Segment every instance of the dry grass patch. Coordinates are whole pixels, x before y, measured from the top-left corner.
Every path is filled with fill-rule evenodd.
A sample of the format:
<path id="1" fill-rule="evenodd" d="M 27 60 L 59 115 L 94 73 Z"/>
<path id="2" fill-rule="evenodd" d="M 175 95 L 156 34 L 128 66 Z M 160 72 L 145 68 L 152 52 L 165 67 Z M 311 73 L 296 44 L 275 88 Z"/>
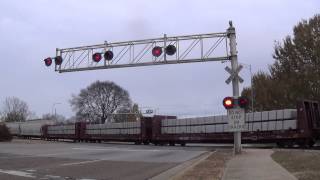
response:
<path id="1" fill-rule="evenodd" d="M 281 165 L 294 175 L 300 180 L 311 180 L 320 179 L 320 153 L 319 151 L 311 150 L 277 150 L 272 154 L 272 158 Z"/>
<path id="2" fill-rule="evenodd" d="M 224 170 L 226 166 L 226 162 L 232 157 L 232 150 L 228 149 L 224 149 L 226 150 L 218 150 L 218 151 L 214 153 L 206 159 L 202 161 L 198 164 L 185 172 L 185 173 L 178 177 L 174 178 L 174 180 L 219 180 L 222 178 Z"/>

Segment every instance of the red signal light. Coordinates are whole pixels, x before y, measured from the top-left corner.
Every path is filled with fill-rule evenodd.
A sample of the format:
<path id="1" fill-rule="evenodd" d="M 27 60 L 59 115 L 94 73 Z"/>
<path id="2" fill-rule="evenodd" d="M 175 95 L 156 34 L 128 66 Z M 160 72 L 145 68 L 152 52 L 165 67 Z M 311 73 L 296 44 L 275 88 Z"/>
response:
<path id="1" fill-rule="evenodd" d="M 247 108 L 249 103 L 248 99 L 245 97 L 239 97 L 238 101 L 238 105 L 242 108 Z"/>
<path id="2" fill-rule="evenodd" d="M 105 52 L 104 55 L 104 59 L 108 60 L 108 61 L 113 59 L 113 55 L 114 56 L 112 51 L 109 50 Z"/>
<path id="3" fill-rule="evenodd" d="M 155 46 L 152 50 L 152 54 L 153 56 L 158 57 L 162 54 L 162 48 L 158 46 Z"/>
<path id="4" fill-rule="evenodd" d="M 225 108 L 226 109 L 230 109 L 234 107 L 234 101 L 233 97 L 225 97 L 223 100 L 223 105 Z"/>
<path id="5" fill-rule="evenodd" d="M 49 57 L 45 59 L 44 60 L 46 66 L 50 66 L 52 63 L 52 58 Z"/>
<path id="6" fill-rule="evenodd" d="M 95 53 L 92 55 L 92 59 L 93 61 L 98 63 L 102 58 L 102 57 L 101 53 Z"/>
<path id="7" fill-rule="evenodd" d="M 173 45 L 168 45 L 165 49 L 167 55 L 174 55 L 176 52 L 176 47 Z"/>
<path id="8" fill-rule="evenodd" d="M 55 64 L 57 65 L 61 65 L 63 61 L 62 57 L 61 56 L 57 56 L 53 59 L 55 60 Z"/>

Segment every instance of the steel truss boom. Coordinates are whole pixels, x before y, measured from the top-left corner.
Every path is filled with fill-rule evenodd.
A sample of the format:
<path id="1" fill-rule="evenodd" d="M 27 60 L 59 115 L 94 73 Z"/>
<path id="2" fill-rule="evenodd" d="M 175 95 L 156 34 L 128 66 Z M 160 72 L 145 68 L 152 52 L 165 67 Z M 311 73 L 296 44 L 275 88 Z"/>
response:
<path id="1" fill-rule="evenodd" d="M 109 43 L 100 44 L 88 46 L 73 47 L 73 48 L 56 49 L 56 56 L 61 56 L 63 60 L 62 65 L 55 65 L 55 70 L 61 73 L 68 72 L 92 70 L 105 69 L 129 67 L 160 65 L 171 64 L 189 63 L 215 61 L 224 61 L 232 59 L 228 54 L 228 33 L 226 32 L 219 33 L 201 34 L 181 36 L 168 37 L 165 35 L 161 38 L 139 40 Z M 101 61 L 97 62 L 92 61 L 92 55 L 95 53 L 103 53 L 107 51 L 111 51 L 115 54 L 112 60 L 108 60 L 102 59 Z M 152 49 L 157 46 L 162 48 L 164 52 L 158 58 L 152 55 Z M 171 55 L 166 54 L 165 49 L 168 45 L 172 45 L 176 47 L 176 53 L 170 56 Z"/>

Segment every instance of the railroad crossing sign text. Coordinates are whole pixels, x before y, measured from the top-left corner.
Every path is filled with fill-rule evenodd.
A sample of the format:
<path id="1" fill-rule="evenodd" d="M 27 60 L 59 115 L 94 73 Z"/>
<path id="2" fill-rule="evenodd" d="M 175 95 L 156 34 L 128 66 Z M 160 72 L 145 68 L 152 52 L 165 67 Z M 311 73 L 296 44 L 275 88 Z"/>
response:
<path id="1" fill-rule="evenodd" d="M 228 121 L 229 131 L 234 132 L 241 131 L 245 130 L 245 110 L 241 108 L 236 108 L 232 109 L 229 109 L 228 112 Z"/>

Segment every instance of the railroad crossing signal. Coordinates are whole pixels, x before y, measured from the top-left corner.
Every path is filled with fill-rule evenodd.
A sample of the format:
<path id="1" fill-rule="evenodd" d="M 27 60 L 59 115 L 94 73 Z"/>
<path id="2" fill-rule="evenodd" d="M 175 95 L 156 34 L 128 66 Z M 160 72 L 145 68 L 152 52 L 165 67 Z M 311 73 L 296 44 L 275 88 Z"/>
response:
<path id="1" fill-rule="evenodd" d="M 225 97 L 223 100 L 223 105 L 227 110 L 230 109 L 236 108 L 238 107 L 244 109 L 246 109 L 248 106 L 249 102 L 247 98 L 242 96 L 237 98 L 231 97 Z"/>
<path id="2" fill-rule="evenodd" d="M 234 98 L 232 97 L 225 97 L 223 100 L 223 105 L 225 108 L 226 109 L 230 109 L 234 107 Z"/>
<path id="3" fill-rule="evenodd" d="M 227 66 L 226 68 L 225 66 L 225 70 L 230 74 L 229 78 L 225 81 L 228 85 L 234 78 L 238 78 L 238 79 L 241 84 L 244 80 L 237 74 L 242 70 L 243 66 L 241 65 L 239 65 L 237 69 L 235 70 L 237 71 L 232 71 L 232 69 Z"/>
<path id="4" fill-rule="evenodd" d="M 238 67 L 236 35 L 235 26 L 234 28 L 231 21 L 229 21 L 229 27 L 226 32 L 202 34 L 168 37 L 165 34 L 163 38 L 157 38 L 140 40 L 109 43 L 106 41 L 102 44 L 61 49 L 57 48 L 56 51 L 56 57 L 54 58 L 55 66 L 55 71 L 60 73 L 67 72 L 94 70 L 105 69 L 134 67 L 173 64 L 194 63 L 198 62 L 221 61 L 225 61 L 227 60 L 231 62 L 231 68 L 227 67 L 224 69 L 230 73 L 230 77 L 225 81 L 228 85 L 232 80 L 233 97 L 239 97 L 239 82 L 242 84 L 243 80 L 238 74 L 242 68 L 241 64 Z M 234 132 L 234 150 L 235 154 L 241 153 L 241 132 Z M 45 66 L 50 66 L 52 62 L 49 58 L 45 62 Z M 101 62 L 101 55 L 103 54 L 105 61 Z M 151 58 L 148 54 L 153 56 Z"/>
<path id="5" fill-rule="evenodd" d="M 105 52 L 104 55 L 105 60 L 109 61 L 112 60 L 114 55 L 112 51 L 109 50 Z"/>
<path id="6" fill-rule="evenodd" d="M 223 100 L 223 106 L 227 109 L 228 121 L 229 131 L 232 132 L 240 132 L 244 130 L 245 130 L 245 109 L 248 105 L 248 101 L 247 98 L 243 97 L 233 98 L 235 97 L 225 97 Z"/>
<path id="7" fill-rule="evenodd" d="M 52 63 L 52 58 L 49 57 L 45 59 L 44 60 L 46 66 L 50 66 Z"/>
<path id="8" fill-rule="evenodd" d="M 54 70 L 60 73 L 69 72 L 93 70 L 117 68 L 121 68 L 145 66 L 173 64 L 178 64 L 217 61 L 228 61 L 232 58 L 227 51 L 231 46 L 227 43 L 230 39 L 229 35 L 234 32 L 225 32 L 202 34 L 175 36 L 166 36 L 159 38 L 136 40 L 110 43 L 106 41 L 102 44 L 60 49 L 56 48 L 56 57 L 59 57 Z M 45 61 L 47 66 L 51 63 Z"/>
<path id="9" fill-rule="evenodd" d="M 238 100 L 238 105 L 242 108 L 247 109 L 249 104 L 249 102 L 248 98 L 244 97 L 239 97 Z"/>
<path id="10" fill-rule="evenodd" d="M 101 53 L 94 53 L 92 56 L 93 61 L 98 63 L 102 58 L 102 57 Z"/>

